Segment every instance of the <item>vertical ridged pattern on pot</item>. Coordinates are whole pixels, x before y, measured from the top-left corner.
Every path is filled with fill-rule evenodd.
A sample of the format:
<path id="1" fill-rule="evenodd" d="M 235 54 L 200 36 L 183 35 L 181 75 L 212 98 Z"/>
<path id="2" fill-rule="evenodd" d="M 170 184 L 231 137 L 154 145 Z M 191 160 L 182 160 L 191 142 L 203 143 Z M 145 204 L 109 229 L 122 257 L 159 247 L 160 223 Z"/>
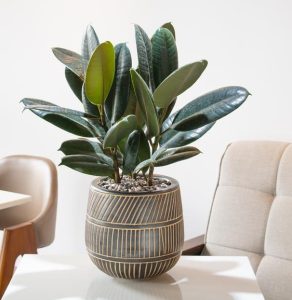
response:
<path id="1" fill-rule="evenodd" d="M 97 187 L 98 179 L 93 181 L 90 189 L 86 221 L 86 244 L 89 255 L 91 259 L 99 269 L 111 276 L 116 277 L 132 279 L 139 279 L 152 277 L 164 273 L 174 266 L 179 259 L 184 239 L 183 221 L 181 200 L 179 186 L 176 180 L 163 176 L 172 182 L 171 186 L 162 191 L 149 194 L 145 193 L 137 194 L 126 194 L 110 192 Z"/>

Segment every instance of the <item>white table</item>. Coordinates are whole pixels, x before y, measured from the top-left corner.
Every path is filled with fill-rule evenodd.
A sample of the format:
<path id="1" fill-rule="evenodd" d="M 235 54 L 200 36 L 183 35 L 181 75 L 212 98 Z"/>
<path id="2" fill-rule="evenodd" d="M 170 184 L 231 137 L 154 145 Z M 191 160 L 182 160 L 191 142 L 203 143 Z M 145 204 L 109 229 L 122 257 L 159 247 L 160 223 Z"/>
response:
<path id="1" fill-rule="evenodd" d="M 255 276 L 249 262 L 246 257 L 206 257 L 200 256 L 194 257 L 188 256 L 182 257 L 176 266 L 166 274 L 151 280 L 140 281 L 136 280 L 114 279 L 101 272 L 94 266 L 86 255 L 74 256 L 34 255 L 25 255 L 20 263 L 2 300 L 95 300 L 99 299 L 118 300 L 149 300 L 153 299 L 178 300 L 182 299 L 215 300 L 264 300 L 256 281 Z"/>
<path id="2" fill-rule="evenodd" d="M 24 204 L 30 201 L 31 201 L 31 196 L 17 193 L 1 190 L 0 191 L 0 210 L 7 208 L 16 206 Z"/>

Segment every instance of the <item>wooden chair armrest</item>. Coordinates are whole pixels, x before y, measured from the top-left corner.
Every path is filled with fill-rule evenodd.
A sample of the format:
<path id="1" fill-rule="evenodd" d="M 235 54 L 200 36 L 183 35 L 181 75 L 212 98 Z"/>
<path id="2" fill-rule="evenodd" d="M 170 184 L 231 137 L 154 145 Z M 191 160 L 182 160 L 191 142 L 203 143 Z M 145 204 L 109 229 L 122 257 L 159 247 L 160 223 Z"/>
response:
<path id="1" fill-rule="evenodd" d="M 204 247 L 204 235 L 200 235 L 200 236 L 185 241 L 183 246 L 182 255 L 200 255 Z"/>

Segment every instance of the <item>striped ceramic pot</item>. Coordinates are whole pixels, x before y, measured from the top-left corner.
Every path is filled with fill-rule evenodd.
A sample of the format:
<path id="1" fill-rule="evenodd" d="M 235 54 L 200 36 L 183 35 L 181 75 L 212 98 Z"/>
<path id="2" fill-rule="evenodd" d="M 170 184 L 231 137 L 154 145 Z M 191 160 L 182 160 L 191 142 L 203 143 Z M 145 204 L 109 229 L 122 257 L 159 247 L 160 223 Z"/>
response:
<path id="1" fill-rule="evenodd" d="M 86 246 L 90 257 L 94 264 L 101 270 L 111 276 L 116 277 L 130 279 L 141 279 L 153 277 L 166 272 L 174 266 L 180 257 L 184 239 L 182 207 L 179 184 L 176 180 L 165 176 L 161 176 L 171 181 L 171 185 L 162 191 L 147 193 L 121 193 L 108 191 L 98 186 L 99 179 L 94 180 L 91 185 L 90 189 L 86 221 Z"/>

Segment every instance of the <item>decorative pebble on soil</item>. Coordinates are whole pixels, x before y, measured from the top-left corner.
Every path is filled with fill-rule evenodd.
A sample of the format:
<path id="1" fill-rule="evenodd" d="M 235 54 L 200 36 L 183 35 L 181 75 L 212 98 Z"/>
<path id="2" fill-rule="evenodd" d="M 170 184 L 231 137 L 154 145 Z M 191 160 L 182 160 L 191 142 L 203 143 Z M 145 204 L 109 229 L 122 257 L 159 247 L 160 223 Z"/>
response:
<path id="1" fill-rule="evenodd" d="M 100 187 L 109 191 L 123 192 L 132 193 L 151 192 L 160 191 L 165 189 L 171 185 L 170 181 L 164 178 L 158 177 L 154 177 L 153 180 L 153 184 L 152 186 L 148 186 L 146 179 L 142 176 L 137 176 L 135 180 L 129 176 L 123 176 L 122 180 L 121 178 L 121 183 L 115 183 L 113 179 L 109 178 L 105 178 L 100 181 L 99 184 Z"/>

